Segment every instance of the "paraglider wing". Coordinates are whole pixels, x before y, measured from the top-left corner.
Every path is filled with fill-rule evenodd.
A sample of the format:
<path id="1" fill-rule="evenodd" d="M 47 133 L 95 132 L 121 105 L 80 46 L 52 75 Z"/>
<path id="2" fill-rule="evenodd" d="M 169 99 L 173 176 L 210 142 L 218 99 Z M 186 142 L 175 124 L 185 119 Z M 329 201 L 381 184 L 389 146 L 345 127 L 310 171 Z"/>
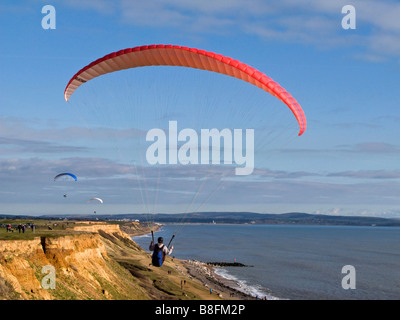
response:
<path id="1" fill-rule="evenodd" d="M 70 173 L 61 173 L 57 175 L 54 177 L 54 181 L 55 180 L 62 176 L 71 176 L 76 182 L 77 180 L 77 178 L 74 174 Z"/>
<path id="2" fill-rule="evenodd" d="M 109 73 L 120 70 L 138 67 L 163 65 L 164 66 L 177 66 L 188 67 L 220 73 L 246 81 L 260 88 L 273 95 L 282 101 L 288 106 L 295 116 L 299 124 L 300 130 L 299 135 L 302 135 L 306 129 L 306 119 L 303 110 L 297 101 L 283 88 L 276 82 L 261 72 L 241 62 L 219 54 L 193 48 L 184 47 L 173 45 L 150 45 L 131 48 L 114 52 L 99 59 L 91 63 L 79 71 L 72 77 L 67 86 L 64 93 L 65 100 L 68 101 L 73 92 L 82 84 L 96 77 Z"/>
<path id="3" fill-rule="evenodd" d="M 101 203 L 103 203 L 103 200 L 99 198 L 95 197 L 96 198 L 92 198 L 87 201 L 90 202 L 94 200 L 96 200 L 100 202 Z"/>

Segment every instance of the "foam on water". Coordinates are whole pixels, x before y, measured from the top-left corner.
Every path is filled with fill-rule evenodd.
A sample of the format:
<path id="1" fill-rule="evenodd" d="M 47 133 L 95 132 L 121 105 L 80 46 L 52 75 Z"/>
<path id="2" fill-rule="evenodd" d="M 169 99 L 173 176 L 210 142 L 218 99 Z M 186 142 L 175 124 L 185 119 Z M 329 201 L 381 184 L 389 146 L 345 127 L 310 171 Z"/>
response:
<path id="1" fill-rule="evenodd" d="M 151 238 L 151 234 L 143 234 L 145 235 L 134 236 L 136 237 L 131 237 L 135 242 L 135 239 L 147 238 Z"/>
<path id="2" fill-rule="evenodd" d="M 240 279 L 236 277 L 229 273 L 229 271 L 223 268 L 219 267 L 215 267 L 214 269 L 216 274 L 222 277 L 235 283 L 237 285 L 232 287 L 244 293 L 257 298 L 262 299 L 266 298 L 268 300 L 279 300 L 279 298 L 272 295 L 268 292 L 269 290 L 259 285 L 254 286 L 249 284 L 246 280 Z"/>

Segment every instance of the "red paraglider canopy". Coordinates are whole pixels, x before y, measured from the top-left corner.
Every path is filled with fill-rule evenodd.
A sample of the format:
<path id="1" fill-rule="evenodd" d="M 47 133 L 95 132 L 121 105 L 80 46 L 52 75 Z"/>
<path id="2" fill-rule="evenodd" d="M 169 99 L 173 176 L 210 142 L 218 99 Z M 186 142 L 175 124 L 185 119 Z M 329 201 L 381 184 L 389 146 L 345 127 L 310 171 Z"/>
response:
<path id="1" fill-rule="evenodd" d="M 276 82 L 261 72 L 241 62 L 225 56 L 211 52 L 197 49 L 173 45 L 149 45 L 125 49 L 107 55 L 91 63 L 79 71 L 72 77 L 67 86 L 64 93 L 65 100 L 68 101 L 73 92 L 82 84 L 96 77 L 116 71 L 137 67 L 162 65 L 163 66 L 177 66 L 188 67 L 220 73 L 246 81 L 264 90 L 273 95 L 282 101 L 288 106 L 295 116 L 299 124 L 300 130 L 299 135 L 302 135 L 306 129 L 306 119 L 303 110 L 297 101 L 283 88 Z"/>

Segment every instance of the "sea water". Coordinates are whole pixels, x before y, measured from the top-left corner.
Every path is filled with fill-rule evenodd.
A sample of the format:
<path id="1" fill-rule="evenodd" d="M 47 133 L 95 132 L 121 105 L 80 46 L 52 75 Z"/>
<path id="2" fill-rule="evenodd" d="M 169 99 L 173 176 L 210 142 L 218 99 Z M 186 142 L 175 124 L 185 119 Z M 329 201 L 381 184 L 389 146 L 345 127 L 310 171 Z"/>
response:
<path id="1" fill-rule="evenodd" d="M 167 245 L 173 233 L 174 257 L 182 259 L 193 259 L 205 262 L 240 262 L 248 267 L 216 267 L 217 273 L 236 282 L 237 288 L 259 298 L 276 299 L 400 299 L 400 228 L 394 227 L 315 226 L 282 225 L 166 225 L 155 233 L 155 237 L 163 236 Z M 354 266 L 354 279 L 355 289 L 344 289 L 342 281 L 348 274 L 342 272 L 342 268 L 347 265 Z M 150 235 L 132 238 L 147 251 L 151 239 Z"/>

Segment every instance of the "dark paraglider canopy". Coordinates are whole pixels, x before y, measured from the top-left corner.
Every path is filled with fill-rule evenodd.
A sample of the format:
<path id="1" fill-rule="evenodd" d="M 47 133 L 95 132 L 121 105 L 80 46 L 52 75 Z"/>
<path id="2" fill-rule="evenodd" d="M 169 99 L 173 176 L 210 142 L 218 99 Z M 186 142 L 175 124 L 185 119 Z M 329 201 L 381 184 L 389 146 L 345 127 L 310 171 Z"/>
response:
<path id="1" fill-rule="evenodd" d="M 75 175 L 71 173 L 61 173 L 59 174 L 54 177 L 54 181 L 63 176 L 68 176 L 72 177 L 76 182 L 77 180 L 77 179 L 76 175 Z"/>

